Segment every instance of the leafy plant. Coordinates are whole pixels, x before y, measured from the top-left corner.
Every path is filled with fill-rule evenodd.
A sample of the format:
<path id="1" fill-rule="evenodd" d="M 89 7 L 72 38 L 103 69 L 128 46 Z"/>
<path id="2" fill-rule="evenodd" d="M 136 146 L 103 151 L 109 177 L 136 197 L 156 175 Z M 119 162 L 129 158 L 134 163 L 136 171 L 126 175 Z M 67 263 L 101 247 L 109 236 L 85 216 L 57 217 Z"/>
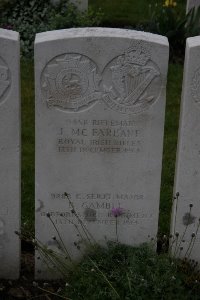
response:
<path id="1" fill-rule="evenodd" d="M 171 57 L 176 58 L 180 56 L 183 57 L 185 50 L 185 41 L 187 37 L 198 35 L 200 32 L 200 6 L 198 9 L 192 8 L 186 15 L 184 10 L 180 10 L 177 4 L 172 0 L 167 0 L 162 4 L 157 4 L 150 6 L 150 19 L 148 23 L 144 27 L 145 30 L 162 35 L 168 37 L 171 51 L 170 53 Z"/>
<path id="2" fill-rule="evenodd" d="M 61 1 L 58 7 L 57 8 L 56 13 L 55 15 L 51 15 L 49 19 L 49 22 L 51 29 L 62 29 L 74 27 L 88 27 L 99 26 L 101 22 L 103 14 L 102 15 L 101 9 L 100 9 L 95 12 L 90 8 L 89 8 L 87 12 L 79 12 L 75 6 L 65 1 Z"/>
<path id="3" fill-rule="evenodd" d="M 36 33 L 45 31 L 68 28 L 73 27 L 93 26 L 97 26 L 101 23 L 102 14 L 100 10 L 96 13 L 90 9 L 86 12 L 80 12 L 75 5 L 74 5 L 67 0 L 61 0 L 58 4 L 54 5 L 50 0 L 45 1 L 29 0 L 20 0 L 22 1 L 13 0 L 9 3 L 5 0 L 0 7 L 0 15 L 1 19 L 0 23 L 1 27 L 8 29 L 12 29 L 20 33 L 22 54 L 25 56 L 32 56 L 33 48 L 33 43 Z"/>
<path id="4" fill-rule="evenodd" d="M 73 299 L 85 299 L 90 300 L 95 299 L 103 299 L 107 300 L 116 299 L 130 300 L 139 299 L 143 300 L 146 299 L 180 299 L 185 300 L 195 296 L 198 300 L 199 283 L 195 282 L 196 290 L 190 288 L 186 285 L 186 281 L 190 278 L 180 267 L 179 261 L 175 260 L 166 254 L 157 255 L 149 244 L 145 244 L 138 247 L 133 247 L 116 243 L 108 243 L 107 248 L 98 247 L 89 255 L 90 259 L 86 256 L 69 275 L 64 294 Z M 104 278 L 99 272 L 100 269 L 108 280 L 116 290 L 119 297 L 109 287 Z M 193 269 L 189 267 L 189 261 L 186 269 L 191 276 Z"/>
<path id="5" fill-rule="evenodd" d="M 192 247 L 189 245 L 184 259 L 180 259 L 178 254 L 180 246 L 179 234 L 175 233 L 175 237 L 172 236 L 172 245 L 174 251 L 170 251 L 173 255 L 166 253 L 166 247 L 169 241 L 165 235 L 161 242 L 164 246 L 158 255 L 155 250 L 155 241 L 135 247 L 118 243 L 117 224 L 117 218 L 123 214 L 123 209 L 119 207 L 111 209 L 111 213 L 116 219 L 116 242 L 108 241 L 105 247 L 98 245 L 77 212 L 73 203 L 66 192 L 65 197 L 69 202 L 74 219 L 70 220 L 61 213 L 60 216 L 66 219 L 75 227 L 80 238 L 79 242 L 74 242 L 74 246 L 79 250 L 83 257 L 79 263 L 75 262 L 65 246 L 64 241 L 50 213 L 46 215 L 55 231 L 55 236 L 52 237 L 57 247 L 53 249 L 48 245 L 44 245 L 35 237 L 24 231 L 22 233 L 16 232 L 20 238 L 28 242 L 32 243 L 39 253 L 39 258 L 42 258 L 51 272 L 58 272 L 67 283 L 66 283 L 57 296 L 65 299 L 110 300 L 119 299 L 127 300 L 142 299 L 140 300 L 150 299 L 154 300 L 159 299 L 167 300 L 172 299 L 200 299 L 200 273 L 197 267 L 197 263 L 189 258 L 188 254 Z M 186 228 L 190 221 L 190 216 L 193 205 L 189 205 L 189 216 L 187 219 Z M 180 239 L 184 238 L 185 230 Z M 178 199 L 179 194 L 175 195 Z M 42 288 L 43 291 L 48 291 Z M 199 225 L 196 232 L 198 232 Z M 175 242 L 175 249 L 173 246 Z"/>
<path id="6" fill-rule="evenodd" d="M 187 21 L 185 29 L 185 35 L 186 39 L 188 37 L 195 36 L 200 34 L 200 6 L 196 7 L 198 8 L 193 7 L 188 13 L 187 16 Z"/>

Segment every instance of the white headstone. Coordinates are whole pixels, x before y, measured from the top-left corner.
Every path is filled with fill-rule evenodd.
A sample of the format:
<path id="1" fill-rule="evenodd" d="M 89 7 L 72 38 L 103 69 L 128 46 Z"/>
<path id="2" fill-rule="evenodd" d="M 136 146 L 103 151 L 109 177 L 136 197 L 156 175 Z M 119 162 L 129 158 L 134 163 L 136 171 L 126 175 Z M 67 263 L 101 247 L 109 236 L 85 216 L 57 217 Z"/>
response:
<path id="1" fill-rule="evenodd" d="M 179 133 L 176 169 L 174 191 L 174 197 L 179 192 L 179 198 L 174 200 L 171 229 L 171 233 L 174 235 L 173 242 L 173 252 L 179 255 L 184 256 L 189 254 L 192 258 L 197 259 L 200 263 L 200 238 L 198 229 L 200 214 L 200 132 L 200 50 L 200 37 L 194 37 L 187 39 L 186 52 L 182 98 Z"/>
<path id="2" fill-rule="evenodd" d="M 0 138 L 1 142 L 0 151 L 0 230 L 0 278 L 4 278 L 17 279 L 19 275 L 20 253 L 20 243 L 19 238 L 14 232 L 20 229 L 20 131 L 19 127 L 20 121 L 20 84 L 19 77 L 20 67 L 19 34 L 16 32 L 0 29 Z"/>
<path id="3" fill-rule="evenodd" d="M 68 201 L 63 193 L 67 192 L 78 213 L 95 239 L 99 242 L 105 242 L 105 237 L 109 240 L 116 240 L 116 219 L 111 213 L 112 208 L 122 207 L 123 213 L 118 219 L 118 237 L 120 242 L 132 245 L 136 245 L 148 241 L 157 234 L 159 206 L 165 102 L 165 89 L 168 64 L 168 43 L 166 38 L 153 34 L 120 29 L 84 28 L 41 33 L 36 36 L 35 47 L 36 110 L 36 238 L 49 247 L 56 247 L 56 241 L 51 239 L 56 233 L 45 213 L 49 213 L 70 253 L 76 256 L 76 248 L 73 243 L 78 243 L 77 233 L 74 226 L 70 222 L 76 220 Z M 53 276 L 42 262 L 41 256 L 37 254 L 36 261 L 36 278 L 44 278 Z"/>
<path id="4" fill-rule="evenodd" d="M 192 9 L 193 7 L 197 7 L 196 8 L 200 6 L 200 0 L 187 0 L 187 3 L 186 12 L 189 12 L 191 8 Z"/>
<path id="5" fill-rule="evenodd" d="M 70 0 L 71 3 L 75 4 L 80 11 L 86 11 L 88 8 L 88 0 Z M 51 2 L 55 5 L 56 5 L 61 1 L 59 0 L 51 0 Z"/>

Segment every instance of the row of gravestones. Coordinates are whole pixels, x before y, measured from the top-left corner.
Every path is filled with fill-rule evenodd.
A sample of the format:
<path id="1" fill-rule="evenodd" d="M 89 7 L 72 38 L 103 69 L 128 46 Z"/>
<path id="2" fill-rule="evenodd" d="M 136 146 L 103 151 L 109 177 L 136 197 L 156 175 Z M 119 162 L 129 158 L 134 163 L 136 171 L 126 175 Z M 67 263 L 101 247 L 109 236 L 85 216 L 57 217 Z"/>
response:
<path id="1" fill-rule="evenodd" d="M 120 242 L 132 245 L 138 245 L 157 235 L 158 222 L 165 108 L 166 81 L 168 64 L 168 42 L 166 38 L 153 34 L 129 30 L 92 28 L 55 31 L 37 34 L 35 42 L 35 80 L 36 114 L 35 197 L 36 201 L 35 228 L 36 239 L 51 249 L 57 249 L 59 237 L 56 228 L 70 254 L 76 257 L 79 252 L 80 237 L 85 233 L 84 223 L 94 238 L 101 243 L 118 238 Z M 16 279 L 19 275 L 20 241 L 14 232 L 20 228 L 20 137 L 19 36 L 16 32 L 0 29 L 0 140 L 1 191 L 0 200 L 0 277 Z M 199 200 L 200 190 L 200 57 L 200 37 L 187 39 L 185 70 L 176 173 L 175 192 L 181 193 L 174 202 L 171 233 L 178 232 L 180 238 L 184 235 L 183 252 L 187 250 L 191 243 L 191 235 L 195 235 L 192 256 L 200 261 L 198 228 L 200 212 Z M 36 278 L 52 278 L 56 272 L 50 272 L 40 251 L 36 251 Z M 117 219 L 115 213 L 121 214 Z"/>

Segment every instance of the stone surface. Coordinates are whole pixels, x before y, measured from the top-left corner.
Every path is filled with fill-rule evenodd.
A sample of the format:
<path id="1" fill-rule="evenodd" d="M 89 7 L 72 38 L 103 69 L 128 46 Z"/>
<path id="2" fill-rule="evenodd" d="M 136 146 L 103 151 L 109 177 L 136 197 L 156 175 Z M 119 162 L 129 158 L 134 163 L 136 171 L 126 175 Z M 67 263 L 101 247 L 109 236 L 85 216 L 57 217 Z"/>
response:
<path id="1" fill-rule="evenodd" d="M 200 5 L 200 0 L 187 0 L 187 3 L 186 12 L 189 12 L 190 9 L 194 7 L 199 7 Z"/>
<path id="2" fill-rule="evenodd" d="M 1 142 L 0 153 L 0 192 L 0 204 L 1 202 L 0 211 L 0 278 L 5 278 L 16 279 L 19 275 L 20 253 L 20 242 L 18 236 L 13 232 L 20 229 L 20 131 L 19 127 L 20 123 L 20 85 L 19 76 L 20 64 L 19 36 L 16 32 L 0 29 L 0 112 L 0 138 Z"/>
<path id="3" fill-rule="evenodd" d="M 175 198 L 174 203 L 172 217 L 171 232 L 174 236 L 177 232 L 179 244 L 178 245 L 179 249 L 175 251 L 175 241 L 173 251 L 179 254 L 180 247 L 184 247 L 181 251 L 182 256 L 191 252 L 191 257 L 198 260 L 200 263 L 200 241 L 199 232 L 195 233 L 198 229 L 200 214 L 200 149 L 200 74 L 200 37 L 196 37 L 187 39 L 183 86 L 179 133 L 175 179 L 174 190 L 174 196 L 179 192 L 178 202 Z M 187 248 L 194 243 L 193 249 L 189 249 Z M 181 242 L 183 240 L 186 242 Z"/>
<path id="4" fill-rule="evenodd" d="M 38 34 L 35 43 L 36 112 L 36 237 L 44 244 L 56 250 L 57 243 L 53 236 L 57 236 L 51 220 L 58 229 L 67 248 L 72 255 L 76 256 L 79 252 L 75 246 L 79 243 L 80 233 L 77 237 L 76 224 L 77 220 L 70 203 L 64 193 L 67 192 L 77 212 L 95 239 L 103 243 L 107 240 L 116 240 L 116 220 L 118 221 L 117 234 L 120 242 L 135 245 L 148 241 L 156 235 L 158 223 L 163 137 L 165 102 L 165 90 L 168 61 L 168 43 L 166 38 L 156 35 L 130 30 L 91 28 L 56 31 Z M 36 259 L 36 278 L 44 278 L 53 276 L 42 261 L 41 255 L 37 252 Z M 110 210 L 119 207 L 123 210 L 123 214 L 116 219 Z M 50 219 L 45 215 L 50 212 Z M 79 227 L 83 235 L 82 229 L 79 223 Z"/>
<path id="5" fill-rule="evenodd" d="M 71 3 L 75 4 L 78 8 L 79 10 L 84 11 L 88 9 L 88 0 L 70 0 Z M 59 0 L 51 0 L 51 2 L 55 5 L 59 3 L 61 1 Z"/>

